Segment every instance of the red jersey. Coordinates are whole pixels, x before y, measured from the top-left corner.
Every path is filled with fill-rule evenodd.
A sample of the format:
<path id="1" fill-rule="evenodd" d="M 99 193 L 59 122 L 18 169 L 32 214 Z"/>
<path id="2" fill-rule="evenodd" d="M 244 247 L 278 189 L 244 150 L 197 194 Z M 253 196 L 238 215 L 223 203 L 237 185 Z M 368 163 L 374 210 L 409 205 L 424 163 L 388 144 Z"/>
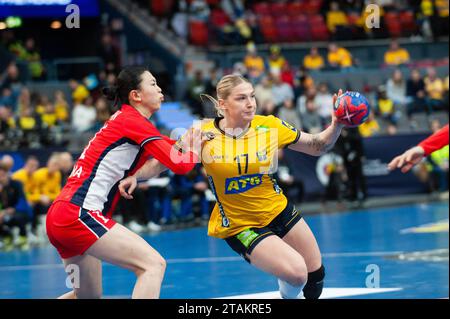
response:
<path id="1" fill-rule="evenodd" d="M 449 144 L 449 126 L 448 124 L 442 128 L 426 139 L 422 141 L 419 145 L 420 146 L 424 149 L 425 153 L 424 155 L 427 156 L 436 151 Z"/>
<path id="2" fill-rule="evenodd" d="M 178 174 L 184 174 L 192 169 L 197 161 L 196 155 L 192 153 L 183 154 L 171 147 L 175 142 L 160 133 L 148 119 L 143 116 L 133 107 L 124 104 L 121 109 L 115 113 L 95 135 L 90 141 L 77 161 L 67 182 L 56 201 L 60 200 L 67 201 L 90 211 L 101 211 L 104 216 L 111 218 L 112 212 L 119 198 L 118 187 L 120 180 L 137 171 L 150 157 L 154 157 L 167 167 Z M 176 151 L 177 158 L 173 156 Z M 173 161 L 177 159 L 177 163 Z"/>

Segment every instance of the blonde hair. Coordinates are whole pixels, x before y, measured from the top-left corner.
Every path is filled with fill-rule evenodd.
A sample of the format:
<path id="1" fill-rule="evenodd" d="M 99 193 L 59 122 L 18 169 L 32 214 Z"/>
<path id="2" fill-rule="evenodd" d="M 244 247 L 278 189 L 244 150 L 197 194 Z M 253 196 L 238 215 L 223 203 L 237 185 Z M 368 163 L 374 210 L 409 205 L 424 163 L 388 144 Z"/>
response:
<path id="1" fill-rule="evenodd" d="M 231 93 L 232 89 L 242 83 L 251 83 L 246 78 L 239 74 L 228 74 L 230 75 L 223 76 L 216 86 L 216 94 L 218 99 L 226 100 Z M 219 104 L 218 100 L 211 96 L 207 94 L 199 94 L 203 102 L 203 97 L 209 99 L 213 104 L 216 110 L 218 116 L 222 117 L 224 116 L 223 111 L 219 108 Z"/>

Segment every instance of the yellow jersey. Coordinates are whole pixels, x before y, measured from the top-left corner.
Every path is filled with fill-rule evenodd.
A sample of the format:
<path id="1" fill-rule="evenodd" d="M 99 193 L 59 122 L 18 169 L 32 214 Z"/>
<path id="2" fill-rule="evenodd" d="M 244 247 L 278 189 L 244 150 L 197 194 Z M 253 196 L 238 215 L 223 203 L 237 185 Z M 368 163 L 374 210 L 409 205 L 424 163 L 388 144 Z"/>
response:
<path id="1" fill-rule="evenodd" d="M 322 56 L 318 55 L 319 56 L 306 55 L 304 58 L 303 63 L 304 67 L 308 69 L 314 70 L 318 69 L 323 68 L 325 64 L 323 59 Z"/>
<path id="2" fill-rule="evenodd" d="M 48 168 L 44 167 L 37 170 L 32 176 L 33 180 L 33 184 L 34 188 L 30 196 L 30 201 L 34 203 L 39 202 L 40 196 L 45 195 L 49 197 L 53 202 L 59 194 L 61 190 L 61 180 L 62 176 L 60 171 L 49 173 Z"/>
<path id="3" fill-rule="evenodd" d="M 211 215 L 208 227 L 208 235 L 220 238 L 226 238 L 237 234 L 246 229 L 253 227 L 263 227 L 269 224 L 287 205 L 287 199 L 278 185 L 272 175 L 277 166 L 277 150 L 297 142 L 300 136 L 300 132 L 289 124 L 273 116 L 257 116 L 251 122 L 250 127 L 239 135 L 234 136 L 220 129 L 219 124 L 220 118 L 204 122 L 202 126 L 202 133 L 214 134 L 214 139 L 206 142 L 203 147 L 201 157 L 202 163 L 206 171 L 211 189 L 216 198 L 216 204 Z"/>
<path id="4" fill-rule="evenodd" d="M 340 66 L 341 67 L 350 67 L 353 65 L 351 53 L 346 49 L 341 47 L 335 52 L 329 52 L 328 55 L 328 62 L 331 64 L 336 64 Z"/>
<path id="5" fill-rule="evenodd" d="M 385 64 L 390 65 L 398 65 L 403 64 L 409 62 L 410 58 L 408 51 L 405 49 L 400 48 L 400 49 L 394 51 L 390 50 L 385 53 L 384 58 Z"/>
<path id="6" fill-rule="evenodd" d="M 32 174 L 29 174 L 24 168 L 18 170 L 11 175 L 12 179 L 18 181 L 22 184 L 25 196 L 27 201 L 30 203 L 32 202 L 32 193 L 34 190 L 34 181 L 32 177 Z"/>

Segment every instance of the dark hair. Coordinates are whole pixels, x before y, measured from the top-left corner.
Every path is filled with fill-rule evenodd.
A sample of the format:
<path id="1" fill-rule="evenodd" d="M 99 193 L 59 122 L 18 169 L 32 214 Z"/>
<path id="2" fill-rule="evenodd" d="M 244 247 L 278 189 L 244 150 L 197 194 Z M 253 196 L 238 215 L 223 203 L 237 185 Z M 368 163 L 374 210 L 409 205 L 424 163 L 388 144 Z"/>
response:
<path id="1" fill-rule="evenodd" d="M 109 100 L 113 100 L 115 105 L 118 101 L 121 105 L 122 103 L 129 104 L 128 96 L 131 91 L 138 89 L 140 84 L 142 80 L 141 75 L 146 71 L 148 71 L 148 69 L 142 66 L 128 66 L 123 69 L 119 74 L 116 81 L 115 85 L 111 87 L 104 87 L 102 90 L 103 95 Z"/>

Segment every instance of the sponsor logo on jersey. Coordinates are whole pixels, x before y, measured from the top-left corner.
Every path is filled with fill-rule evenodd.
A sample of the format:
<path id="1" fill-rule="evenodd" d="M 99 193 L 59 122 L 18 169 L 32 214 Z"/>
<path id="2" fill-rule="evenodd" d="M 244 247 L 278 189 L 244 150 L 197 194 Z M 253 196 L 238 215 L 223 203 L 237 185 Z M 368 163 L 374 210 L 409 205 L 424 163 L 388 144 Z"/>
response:
<path id="1" fill-rule="evenodd" d="M 227 178 L 225 182 L 225 194 L 236 194 L 245 192 L 262 184 L 262 174 L 255 174 L 253 175 L 249 175 L 230 178 Z"/>
<path id="2" fill-rule="evenodd" d="M 248 229 L 243 231 L 236 236 L 239 241 L 247 248 L 248 248 L 255 238 L 258 237 L 258 234 L 252 230 L 250 229 Z"/>

